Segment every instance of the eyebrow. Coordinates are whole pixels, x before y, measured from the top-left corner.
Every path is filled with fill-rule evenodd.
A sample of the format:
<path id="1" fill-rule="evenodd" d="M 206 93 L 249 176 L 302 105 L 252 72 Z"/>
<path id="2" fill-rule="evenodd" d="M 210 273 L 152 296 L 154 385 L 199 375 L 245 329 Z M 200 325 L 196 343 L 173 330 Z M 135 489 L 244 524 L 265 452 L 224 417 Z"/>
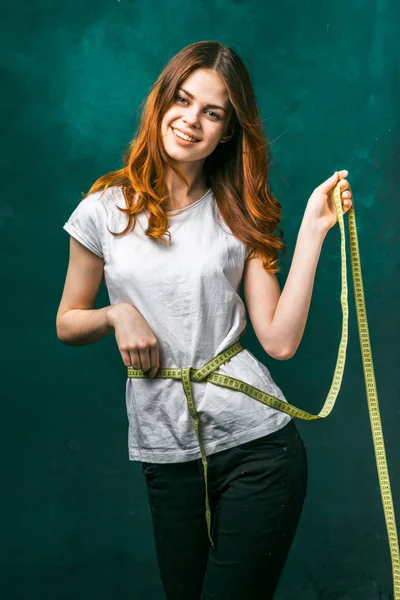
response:
<path id="1" fill-rule="evenodd" d="M 225 113 L 226 111 L 226 109 L 221 106 L 212 104 L 208 104 L 207 107 L 211 108 L 215 108 L 223 110 Z M 186 94 L 192 99 L 194 99 L 194 97 L 191 93 L 184 89 L 185 88 L 180 87 L 179 90 L 183 91 Z"/>

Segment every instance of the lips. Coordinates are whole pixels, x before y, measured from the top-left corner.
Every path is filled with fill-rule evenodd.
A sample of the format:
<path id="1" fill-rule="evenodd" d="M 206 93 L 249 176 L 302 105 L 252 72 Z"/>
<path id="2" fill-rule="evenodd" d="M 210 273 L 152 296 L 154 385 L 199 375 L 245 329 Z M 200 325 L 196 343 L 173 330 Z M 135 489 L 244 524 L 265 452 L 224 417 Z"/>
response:
<path id="1" fill-rule="evenodd" d="M 171 126 L 171 128 L 176 130 L 177 131 L 194 139 L 197 141 L 201 141 L 200 139 L 194 136 L 190 133 L 184 131 L 178 128 L 174 127 Z"/>

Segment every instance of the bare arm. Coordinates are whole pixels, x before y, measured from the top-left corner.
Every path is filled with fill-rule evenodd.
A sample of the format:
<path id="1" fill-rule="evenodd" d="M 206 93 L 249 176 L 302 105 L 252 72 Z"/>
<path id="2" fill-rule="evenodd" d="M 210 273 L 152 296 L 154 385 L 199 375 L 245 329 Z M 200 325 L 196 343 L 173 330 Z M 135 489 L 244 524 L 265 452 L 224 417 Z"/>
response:
<path id="1" fill-rule="evenodd" d="M 104 272 L 104 264 L 102 258 L 92 252 L 71 236 L 70 240 L 70 259 L 63 293 L 56 319 L 57 336 L 60 341 L 73 346 L 86 345 L 95 343 L 114 331 L 120 353 L 125 366 L 132 366 L 137 369 L 141 369 L 151 377 L 155 376 L 159 368 L 159 349 L 158 340 L 145 319 L 137 309 L 129 303 L 120 303 L 97 309 L 93 309 Z"/>
<path id="2" fill-rule="evenodd" d="M 57 327 L 57 331 L 58 339 L 64 343 L 73 346 L 77 346 L 93 344 L 99 341 L 111 333 L 114 329 L 109 324 L 108 312 L 110 307 L 109 306 L 98 309 L 72 309 L 65 312 L 62 316 L 58 318 Z"/>
<path id="3" fill-rule="evenodd" d="M 285 348 L 284 355 L 290 358 L 295 354 L 303 336 L 308 316 L 312 295 L 317 265 L 326 233 L 321 232 L 304 218 L 297 237 L 297 241 L 289 273 L 284 287 L 276 307 L 271 326 L 274 331 L 274 335 L 281 340 L 281 345 Z"/>
<path id="4" fill-rule="evenodd" d="M 338 217 L 334 191 L 339 191 L 343 214 L 350 210 L 352 203 L 352 194 L 348 182 L 345 178 L 348 174 L 347 170 L 338 171 L 314 189 L 308 201 L 299 232 L 290 271 L 282 293 L 277 279 L 274 274 L 265 272 L 260 258 L 250 259 L 249 265 L 245 267 L 245 296 L 253 326 L 259 340 L 267 352 L 276 358 L 286 360 L 295 354 L 303 336 L 310 306 L 316 270 L 323 243 L 327 233 L 338 221 Z"/>
<path id="5" fill-rule="evenodd" d="M 303 219 L 297 238 L 297 242 L 291 266 L 286 283 L 282 292 L 276 275 L 264 270 L 260 256 L 245 262 L 244 279 L 244 293 L 247 307 L 253 328 L 260 343 L 269 355 L 278 360 L 287 360 L 294 355 L 300 343 L 305 327 L 310 306 L 317 264 L 325 236 L 307 220 Z"/>
<path id="6" fill-rule="evenodd" d="M 68 345 L 86 345 L 95 343 L 111 333 L 114 329 L 110 321 L 110 312 L 111 306 L 104 307 L 99 309 L 93 309 L 100 286 L 104 270 L 104 261 L 70 235 L 70 258 L 62 297 L 57 314 L 56 321 L 57 338 Z"/>

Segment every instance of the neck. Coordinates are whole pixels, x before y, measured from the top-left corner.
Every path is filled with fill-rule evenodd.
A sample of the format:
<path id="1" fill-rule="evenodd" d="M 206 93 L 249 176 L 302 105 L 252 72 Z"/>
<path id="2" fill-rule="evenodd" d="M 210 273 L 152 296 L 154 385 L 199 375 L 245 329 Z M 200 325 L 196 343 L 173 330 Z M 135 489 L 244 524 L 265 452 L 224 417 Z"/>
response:
<path id="1" fill-rule="evenodd" d="M 176 165 L 182 172 L 190 185 L 187 187 L 180 177 L 169 167 L 164 176 L 165 183 L 168 191 L 169 201 L 165 209 L 170 210 L 180 209 L 188 206 L 201 198 L 207 192 L 208 188 L 205 181 L 202 165 L 196 164 L 189 165 L 187 162 L 184 167 L 181 163 Z"/>

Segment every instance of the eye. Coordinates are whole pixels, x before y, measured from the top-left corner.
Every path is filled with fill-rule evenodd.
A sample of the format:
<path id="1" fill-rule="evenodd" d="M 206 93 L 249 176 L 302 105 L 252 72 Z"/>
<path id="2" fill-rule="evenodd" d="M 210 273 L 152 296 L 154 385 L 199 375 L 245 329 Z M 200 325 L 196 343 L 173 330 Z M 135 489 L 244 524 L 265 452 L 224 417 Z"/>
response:
<path id="1" fill-rule="evenodd" d="M 218 120 L 220 119 L 220 116 L 216 113 L 213 111 L 206 111 L 212 115 L 214 115 L 213 118 L 213 119 Z M 181 96 L 177 95 L 176 94 L 175 98 L 178 102 L 179 101 L 183 100 L 181 101 L 187 102 L 187 100 Z"/>
<path id="2" fill-rule="evenodd" d="M 176 95 L 175 98 L 177 100 L 184 100 L 186 102 L 188 101 L 184 98 L 178 95 Z"/>
<path id="3" fill-rule="evenodd" d="M 212 114 L 216 117 L 217 120 L 220 119 L 220 116 L 214 112 L 212 111 L 206 111 Z"/>

